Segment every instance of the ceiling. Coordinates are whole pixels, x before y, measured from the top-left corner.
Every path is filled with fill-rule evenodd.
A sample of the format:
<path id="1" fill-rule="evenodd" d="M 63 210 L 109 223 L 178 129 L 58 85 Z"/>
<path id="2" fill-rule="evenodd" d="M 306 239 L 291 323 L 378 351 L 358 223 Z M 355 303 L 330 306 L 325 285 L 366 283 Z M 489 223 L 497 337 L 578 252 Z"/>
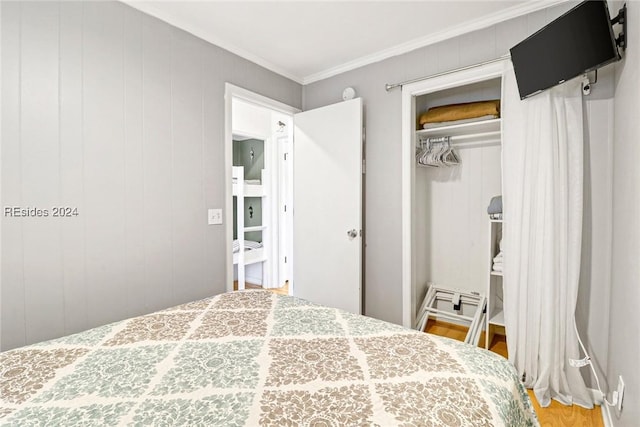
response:
<path id="1" fill-rule="evenodd" d="M 171 1 L 161 0 L 151 1 L 123 0 L 129 5 L 300 83 L 306 84 L 452 37 L 492 25 L 496 23 L 559 3 L 565 0 L 455 1 L 450 0 L 438 1 L 251 1 Z"/>

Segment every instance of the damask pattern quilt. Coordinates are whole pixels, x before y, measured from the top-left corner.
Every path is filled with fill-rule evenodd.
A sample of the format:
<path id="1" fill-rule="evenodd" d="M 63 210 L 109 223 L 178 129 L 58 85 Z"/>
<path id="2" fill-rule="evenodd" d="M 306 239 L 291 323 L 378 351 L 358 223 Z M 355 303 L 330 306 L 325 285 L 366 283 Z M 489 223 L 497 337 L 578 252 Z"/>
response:
<path id="1" fill-rule="evenodd" d="M 118 425 L 147 426 L 538 426 L 531 403 L 511 366 L 500 356 L 459 342 L 407 329 L 395 325 L 262 290 L 228 293 L 97 328 L 63 338 L 0 353 L 0 426 L 113 426 Z"/>

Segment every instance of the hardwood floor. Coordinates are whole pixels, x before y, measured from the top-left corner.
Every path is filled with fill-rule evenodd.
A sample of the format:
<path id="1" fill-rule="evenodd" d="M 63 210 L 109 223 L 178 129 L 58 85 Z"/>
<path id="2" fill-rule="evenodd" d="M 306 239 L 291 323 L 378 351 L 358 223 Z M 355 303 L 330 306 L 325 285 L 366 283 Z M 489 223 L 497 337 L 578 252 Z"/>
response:
<path id="1" fill-rule="evenodd" d="M 288 282 L 286 282 L 284 286 L 279 288 L 275 288 L 269 289 L 268 290 L 277 294 L 284 295 L 288 295 L 289 293 L 288 286 Z M 248 283 L 245 284 L 245 289 L 262 289 L 262 286 Z M 234 283 L 234 290 L 238 290 L 237 282 L 236 280 Z"/>
<path id="2" fill-rule="evenodd" d="M 597 406 L 591 410 L 585 409 L 576 405 L 570 406 L 565 406 L 553 400 L 548 408 L 541 408 L 531 390 L 527 390 L 532 401 L 541 426 L 546 427 L 553 427 L 557 426 L 562 427 L 599 427 L 604 426 L 600 406 Z M 464 341 L 467 332 L 467 328 L 462 326 L 439 321 L 429 320 L 425 328 L 425 332 L 431 333 L 462 341 Z M 494 335 L 489 350 L 507 358 L 507 349 L 505 337 L 500 335 Z M 481 346 L 483 346 L 484 340 L 484 331 L 480 339 Z"/>

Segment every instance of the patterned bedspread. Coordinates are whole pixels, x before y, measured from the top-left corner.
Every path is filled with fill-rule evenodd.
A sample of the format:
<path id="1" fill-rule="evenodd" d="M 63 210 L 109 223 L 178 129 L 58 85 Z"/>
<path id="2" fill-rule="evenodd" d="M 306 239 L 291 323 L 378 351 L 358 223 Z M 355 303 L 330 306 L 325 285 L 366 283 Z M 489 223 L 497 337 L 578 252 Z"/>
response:
<path id="1" fill-rule="evenodd" d="M 527 395 L 510 365 L 498 355 L 455 341 L 405 329 L 395 325 L 263 291 L 244 291 L 224 294 L 35 345 L 0 353 L 0 425 L 88 426 L 93 425 L 218 426 L 494 426 L 529 426 L 538 424 Z"/>

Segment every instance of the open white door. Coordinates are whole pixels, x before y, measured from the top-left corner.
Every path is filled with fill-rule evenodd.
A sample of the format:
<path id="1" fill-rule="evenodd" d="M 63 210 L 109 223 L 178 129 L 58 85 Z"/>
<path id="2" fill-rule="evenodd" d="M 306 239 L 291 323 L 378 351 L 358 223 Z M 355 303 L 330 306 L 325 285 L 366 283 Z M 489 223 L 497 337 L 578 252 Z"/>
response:
<path id="1" fill-rule="evenodd" d="M 294 118 L 294 177 L 293 181 L 294 193 L 293 291 L 295 296 L 314 302 L 360 314 L 362 310 L 362 120 L 363 111 L 361 98 L 351 100 L 296 114 Z"/>

